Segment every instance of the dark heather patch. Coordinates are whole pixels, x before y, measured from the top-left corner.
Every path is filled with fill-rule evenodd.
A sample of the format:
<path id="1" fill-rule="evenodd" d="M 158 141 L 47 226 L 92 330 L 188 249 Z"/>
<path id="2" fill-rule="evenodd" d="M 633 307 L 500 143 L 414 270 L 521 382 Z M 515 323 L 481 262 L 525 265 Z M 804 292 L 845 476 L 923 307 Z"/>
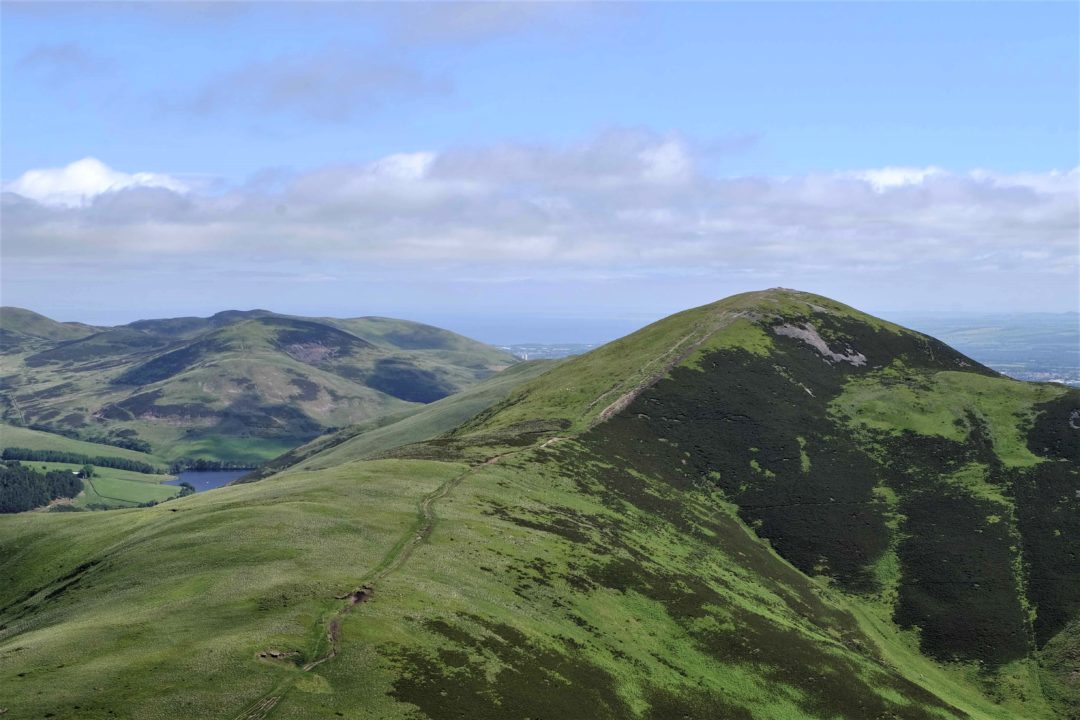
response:
<path id="1" fill-rule="evenodd" d="M 288 404 L 264 404 L 251 397 L 239 397 L 226 408 L 216 413 L 219 419 L 212 432 L 224 434 L 237 434 L 250 433 L 265 437 L 316 437 L 324 428 L 298 408 Z"/>
<path id="2" fill-rule="evenodd" d="M 544 515 L 533 514 L 527 518 L 522 510 L 513 511 L 505 506 L 490 502 L 485 513 L 520 526 L 545 532 L 562 537 L 573 543 L 588 544 L 592 539 L 587 530 L 589 522 L 594 518 L 587 518 L 570 508 L 551 507 L 546 509 L 548 514 Z"/>
<path id="3" fill-rule="evenodd" d="M 1010 548 L 1013 542 L 1007 521 L 988 525 L 987 516 L 1001 512 L 1000 505 L 975 499 L 966 493 L 935 488 L 906 494 L 899 509 L 907 518 L 904 525 L 905 536 L 898 549 L 903 576 L 894 620 L 902 627 L 919 627 L 922 652 L 941 660 L 980 660 L 992 667 L 1026 656 L 1030 650 L 1025 619 L 1012 568 L 1014 558 Z"/>
<path id="4" fill-rule="evenodd" d="M 974 497 L 969 491 L 952 486 L 945 477 L 975 463 L 986 468 L 987 482 L 1004 487 L 1009 483 L 1000 462 L 993 453 L 985 424 L 969 416 L 967 440 L 960 442 L 937 436 L 924 436 L 909 432 L 896 435 L 877 434 L 874 441 L 880 448 L 888 484 L 899 492 L 903 538 L 897 548 L 902 574 L 894 619 L 902 627 L 919 627 L 922 651 L 940 660 L 979 660 L 992 668 L 1030 654 L 1029 629 L 1013 569 L 1019 542 L 1007 510 L 996 503 Z M 996 524 L 987 522 L 992 514 L 1002 518 Z"/>
<path id="5" fill-rule="evenodd" d="M 453 383 L 437 372 L 421 368 L 406 360 L 395 358 L 384 358 L 377 361 L 371 373 L 363 380 L 367 386 L 406 401 L 413 402 L 430 403 L 452 394 L 455 390 Z"/>
<path id="6" fill-rule="evenodd" d="M 31 347 L 36 341 L 19 333 L 0 328 L 0 354 L 4 354 L 20 352 L 25 348 Z"/>
<path id="7" fill-rule="evenodd" d="M 86 422 L 86 417 L 83 413 L 73 412 L 64 416 L 56 422 L 60 425 L 65 425 L 71 427 L 82 427 Z"/>
<path id="8" fill-rule="evenodd" d="M 307 379 L 300 377 L 293 377 L 289 380 L 289 384 L 297 388 L 299 392 L 289 397 L 290 401 L 312 401 L 317 399 L 320 386 L 316 383 Z"/>
<path id="9" fill-rule="evenodd" d="M 607 451 L 629 466 L 650 470 L 677 487 L 715 486 L 739 506 L 740 516 L 794 565 L 808 574 L 830 574 L 848 591 L 868 593 L 878 590 L 870 568 L 890 544 L 885 520 L 886 508 L 872 491 L 882 481 L 875 461 L 853 443 L 845 430 L 829 414 L 828 402 L 840 393 L 847 377 L 866 372 L 868 368 L 828 363 L 797 338 L 776 337 L 774 354 L 763 358 L 738 349 L 710 353 L 700 361 L 701 371 L 681 366 L 639 396 L 623 413 L 595 429 L 608 445 Z M 847 341 L 855 349 L 874 347 L 872 342 Z M 801 449 L 810 457 L 810 469 L 802 469 Z"/>
<path id="10" fill-rule="evenodd" d="M 209 354 L 226 349 L 224 345 L 213 340 L 202 340 L 159 356 L 130 369 L 113 379 L 113 384 L 146 385 L 170 378 L 194 366 Z"/>
<path id="11" fill-rule="evenodd" d="M 26 358 L 24 363 L 32 368 L 51 363 L 80 362 L 152 350 L 162 347 L 167 343 L 161 339 L 133 329 L 120 327 L 71 341 L 65 342 Z"/>
<path id="12" fill-rule="evenodd" d="M 374 348 L 372 344 L 350 333 L 328 325 L 316 322 L 283 318 L 261 318 L 257 322 L 276 329 L 276 342 L 280 348 L 285 349 L 294 346 L 317 345 L 334 351 L 335 356 L 340 357 L 353 351 Z"/>
<path id="13" fill-rule="evenodd" d="M 1016 501 L 1018 525 L 1024 539 L 1023 552 L 1028 573 L 1027 582 L 1028 595 L 1037 612 L 1034 626 L 1036 645 L 1043 647 L 1074 618 L 1080 617 L 1080 418 L 1073 413 L 1080 413 L 1080 391 L 1070 391 L 1058 399 L 1035 407 L 1039 413 L 1028 433 L 1027 442 L 1030 451 L 1051 458 L 1032 467 L 1016 469 L 1010 472 L 1012 495 Z"/>
<path id="14" fill-rule="evenodd" d="M 441 650 L 434 656 L 403 649 L 395 655 L 402 668 L 390 693 L 398 700 L 416 705 L 432 720 L 531 718 L 535 720 L 622 720 L 633 716 L 629 708 L 616 692 L 614 679 L 604 670 L 585 661 L 579 652 L 564 653 L 533 644 L 524 634 L 509 626 L 470 616 L 472 622 L 481 626 L 485 632 L 478 636 L 441 621 L 437 624 L 428 623 L 428 628 L 440 634 L 455 646 Z M 488 679 L 485 666 L 470 660 L 486 652 L 494 655 L 504 666 L 493 679 Z"/>
<path id="15" fill-rule="evenodd" d="M 732 704 L 721 696 L 702 689 L 687 689 L 680 692 L 669 689 L 655 688 L 646 696 L 650 707 L 644 716 L 644 720 L 754 720 L 750 710 Z"/>
<path id="16" fill-rule="evenodd" d="M 98 413 L 103 419 L 120 420 L 128 420 L 150 415 L 157 417 L 202 418 L 215 417 L 218 413 L 199 403 L 173 404 L 159 405 L 155 402 L 163 396 L 163 391 L 159 389 L 137 394 L 119 402 L 104 406 Z"/>
<path id="17" fill-rule="evenodd" d="M 20 403 L 24 403 L 64 396 L 76 387 L 72 382 L 64 382 L 57 385 L 39 391 L 18 396 L 17 399 Z"/>
<path id="18" fill-rule="evenodd" d="M 782 630 L 763 617 L 738 607 L 731 609 L 736 630 L 731 631 L 699 630 L 693 633 L 700 646 L 720 662 L 754 666 L 769 680 L 779 685 L 776 690 L 777 697 L 787 697 L 808 714 L 817 717 L 870 718 L 888 718 L 923 720 L 941 717 L 930 708 L 944 711 L 956 718 L 968 717 L 965 713 L 943 702 L 916 684 L 883 669 L 868 679 L 863 678 L 854 662 L 804 635 Z M 909 704 L 898 704 L 883 697 L 874 690 L 874 686 L 887 687 L 904 696 Z M 782 686 L 798 689 L 799 693 L 792 698 Z"/>
<path id="19" fill-rule="evenodd" d="M 1030 450 L 1037 455 L 1069 461 L 1073 463 L 1080 463 L 1080 390 L 1071 389 L 1054 400 L 1035 406 L 1037 415 L 1028 434 L 1027 443 Z"/>
<path id="20" fill-rule="evenodd" d="M 453 337 L 450 333 L 435 327 L 418 324 L 410 324 L 406 329 L 387 332 L 381 336 L 383 340 L 399 348 L 411 350 L 432 349 L 453 349 Z"/>

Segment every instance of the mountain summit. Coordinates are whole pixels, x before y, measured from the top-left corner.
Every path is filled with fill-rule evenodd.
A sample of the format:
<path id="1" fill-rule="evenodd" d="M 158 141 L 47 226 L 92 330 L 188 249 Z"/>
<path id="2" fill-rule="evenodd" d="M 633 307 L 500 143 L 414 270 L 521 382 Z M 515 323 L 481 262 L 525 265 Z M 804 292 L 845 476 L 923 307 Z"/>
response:
<path id="1" fill-rule="evenodd" d="M 772 290 L 746 294 L 678 314 L 524 382 L 501 401 L 447 433 L 401 445 L 349 435 L 297 455 L 302 461 L 260 481 L 176 500 L 160 507 L 89 516 L 43 513 L 0 519 L 0 545 L 18 549 L 0 560 L 0 696 L 16 715 L 248 717 L 507 718 L 1069 718 L 1080 712 L 1080 393 L 1061 386 L 1010 381 L 935 340 L 806 292 Z"/>

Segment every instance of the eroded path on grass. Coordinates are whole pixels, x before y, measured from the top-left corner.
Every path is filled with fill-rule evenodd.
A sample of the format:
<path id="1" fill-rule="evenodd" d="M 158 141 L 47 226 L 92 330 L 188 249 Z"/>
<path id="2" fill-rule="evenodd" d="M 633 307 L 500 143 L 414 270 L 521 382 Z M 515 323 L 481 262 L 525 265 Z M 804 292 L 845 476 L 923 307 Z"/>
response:
<path id="1" fill-rule="evenodd" d="M 435 504 L 448 496 L 471 474 L 508 456 L 531 449 L 531 447 L 493 456 L 447 480 L 432 492 L 424 496 L 418 504 L 418 519 L 410 529 L 391 549 L 371 573 L 364 577 L 355 589 L 334 599 L 346 601 L 327 621 L 325 636 L 328 646 L 325 652 L 301 667 L 291 667 L 292 672 L 270 692 L 262 696 L 234 718 L 238 720 L 265 720 L 292 688 L 300 676 L 335 658 L 340 651 L 341 629 L 345 617 L 356 605 L 372 600 L 379 582 L 403 566 L 418 547 L 430 537 L 436 523 Z M 289 662 L 289 654 L 268 650 L 259 654 L 260 660 L 279 666 Z"/>

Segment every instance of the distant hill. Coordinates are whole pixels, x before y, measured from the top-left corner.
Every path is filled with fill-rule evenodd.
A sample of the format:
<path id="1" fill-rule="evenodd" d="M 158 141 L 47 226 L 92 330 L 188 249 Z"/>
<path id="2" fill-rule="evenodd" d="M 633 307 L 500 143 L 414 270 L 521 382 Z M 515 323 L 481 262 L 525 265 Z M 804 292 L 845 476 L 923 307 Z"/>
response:
<path id="1" fill-rule="evenodd" d="M 463 390 L 518 361 L 512 355 L 450 332 L 418 323 L 382 318 L 333 319 L 286 316 L 263 310 L 221 312 L 209 318 L 190 317 L 139 321 L 107 329 L 57 322 L 17 307 L 0 311 L 2 407 L 5 422 L 93 441 L 152 451 L 168 459 L 203 457 L 246 463 L 264 460 L 331 429 L 410 409 Z"/>
<path id="2" fill-rule="evenodd" d="M 274 475 L 143 509 L 100 513 L 25 513 L 0 519 L 0 577 L 0 699 L 14 717 L 428 718 L 434 720 L 523 718 L 681 720 L 806 720 L 884 718 L 903 720 L 1048 720 L 1080 717 L 1080 390 L 1008 379 L 936 340 L 812 294 L 778 289 L 746 294 L 681 313 L 489 395 L 503 398 L 448 432 L 438 432 L 455 410 L 452 397 L 392 423 L 322 438 L 278 462 Z M 257 332 L 279 338 L 277 324 Z"/>
<path id="3" fill-rule="evenodd" d="M 369 459 L 403 446 L 431 439 L 450 431 L 508 396 L 515 388 L 548 371 L 555 365 L 555 361 L 541 360 L 520 363 L 488 379 L 469 389 L 422 407 L 347 428 L 318 438 L 266 463 L 246 481 L 253 481 L 288 468 L 318 469 L 340 465 L 354 460 Z"/>
<path id="4" fill-rule="evenodd" d="M 60 342 L 78 339 L 96 333 L 100 329 L 85 324 L 70 322 L 58 322 L 32 311 L 15 307 L 0 307 L 0 352 L 7 353 L 28 350 L 45 345 L 41 342 Z"/>

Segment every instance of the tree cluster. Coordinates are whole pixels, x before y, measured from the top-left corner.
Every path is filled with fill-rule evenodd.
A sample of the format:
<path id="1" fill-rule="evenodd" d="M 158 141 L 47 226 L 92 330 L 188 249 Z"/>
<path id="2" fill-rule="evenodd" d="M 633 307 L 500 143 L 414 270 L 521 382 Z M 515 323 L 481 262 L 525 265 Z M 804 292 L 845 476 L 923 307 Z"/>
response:
<path id="1" fill-rule="evenodd" d="M 71 463 L 125 470 L 149 474 L 162 474 L 160 469 L 146 462 L 116 457 L 93 457 L 78 453 L 74 453 L 55 450 L 33 450 L 25 448 L 6 448 L 0 457 L 4 460 Z"/>
<path id="2" fill-rule="evenodd" d="M 0 462 L 0 513 L 16 513 L 47 505 L 50 501 L 60 497 L 75 497 L 83 488 L 82 479 L 76 474 L 65 470 L 40 473 L 15 461 Z"/>

